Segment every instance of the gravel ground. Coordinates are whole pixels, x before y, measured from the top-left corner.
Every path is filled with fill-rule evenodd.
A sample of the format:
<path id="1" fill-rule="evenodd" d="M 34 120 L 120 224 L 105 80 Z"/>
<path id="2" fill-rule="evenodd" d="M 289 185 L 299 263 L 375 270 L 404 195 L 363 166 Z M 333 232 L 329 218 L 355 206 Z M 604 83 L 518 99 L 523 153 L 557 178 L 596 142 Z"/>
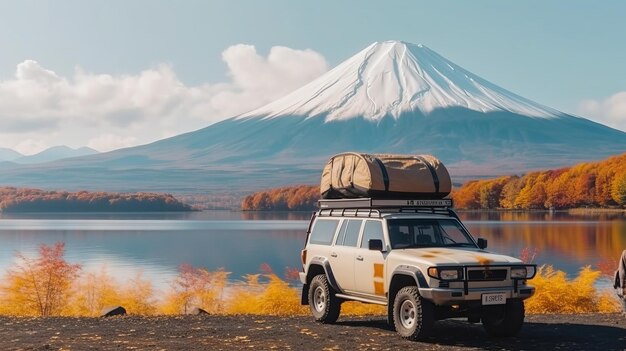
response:
<path id="1" fill-rule="evenodd" d="M 383 317 L 342 318 L 334 325 L 324 325 L 313 322 L 311 317 L 225 316 L 138 317 L 128 316 L 105 318 L 30 318 L 0 317 L 0 350 L 239 350 L 243 349 L 272 350 L 390 350 L 410 349 L 431 350 L 557 350 L 626 350 L 626 317 L 622 314 L 587 314 L 583 315 L 535 315 L 527 316 L 525 325 L 517 337 L 496 339 L 488 337 L 479 324 L 469 324 L 460 320 L 449 320 L 437 322 L 432 336 L 426 342 L 410 342 L 399 337 L 386 323 Z"/>

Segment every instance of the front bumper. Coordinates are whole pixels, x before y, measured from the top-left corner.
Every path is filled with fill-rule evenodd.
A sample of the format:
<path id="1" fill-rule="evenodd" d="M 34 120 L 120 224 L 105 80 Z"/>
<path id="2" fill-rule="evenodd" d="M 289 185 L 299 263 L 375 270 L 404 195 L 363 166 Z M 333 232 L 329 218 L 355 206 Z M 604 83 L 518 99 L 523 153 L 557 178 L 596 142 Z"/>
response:
<path id="1" fill-rule="evenodd" d="M 505 293 L 507 299 L 525 299 L 530 297 L 535 293 L 535 288 L 531 286 L 521 285 L 515 289 L 511 287 L 483 288 L 471 288 L 465 293 L 464 289 L 446 288 L 420 288 L 419 292 L 422 298 L 431 301 L 436 305 L 449 305 L 462 303 L 470 301 L 482 301 L 482 295 L 489 293 Z"/>

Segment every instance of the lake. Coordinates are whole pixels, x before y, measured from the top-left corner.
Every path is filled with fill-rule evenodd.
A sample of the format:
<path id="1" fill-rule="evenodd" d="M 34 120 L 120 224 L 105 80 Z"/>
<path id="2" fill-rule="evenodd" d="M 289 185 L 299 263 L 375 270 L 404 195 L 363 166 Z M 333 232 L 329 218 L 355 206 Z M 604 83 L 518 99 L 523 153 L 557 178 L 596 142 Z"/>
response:
<path id="1" fill-rule="evenodd" d="M 167 288 L 180 264 L 187 263 L 212 270 L 222 268 L 231 273 L 231 279 L 235 280 L 248 273 L 258 273 L 261 265 L 265 263 L 281 276 L 287 267 L 301 268 L 300 257 L 310 213 L 248 213 L 224 211 L 208 211 L 187 213 L 116 214 L 0 214 L 0 274 L 4 274 L 14 260 L 17 251 L 34 256 L 39 245 L 63 241 L 66 245 L 66 257 L 68 261 L 83 264 L 83 271 L 98 271 L 105 267 L 107 272 L 121 281 L 140 272 L 160 289 Z M 524 248 L 537 249 L 537 255 L 534 262 L 540 264 L 551 264 L 573 276 L 585 265 L 596 266 L 598 262 L 608 259 L 617 259 L 626 246 L 626 218 L 623 214 L 574 216 L 565 213 L 527 212 L 469 212 L 459 214 L 473 235 L 488 238 L 490 250 L 517 257 Z"/>

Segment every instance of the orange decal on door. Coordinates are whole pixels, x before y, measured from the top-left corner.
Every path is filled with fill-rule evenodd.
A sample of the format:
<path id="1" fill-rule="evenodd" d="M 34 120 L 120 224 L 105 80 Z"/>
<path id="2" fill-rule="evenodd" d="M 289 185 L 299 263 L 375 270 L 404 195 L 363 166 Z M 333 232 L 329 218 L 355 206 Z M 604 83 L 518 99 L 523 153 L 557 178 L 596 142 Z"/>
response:
<path id="1" fill-rule="evenodd" d="M 384 265 L 382 264 L 374 263 L 374 278 L 383 278 Z"/>
<path id="2" fill-rule="evenodd" d="M 381 282 L 374 282 L 374 291 L 376 295 L 384 295 L 384 284 Z"/>

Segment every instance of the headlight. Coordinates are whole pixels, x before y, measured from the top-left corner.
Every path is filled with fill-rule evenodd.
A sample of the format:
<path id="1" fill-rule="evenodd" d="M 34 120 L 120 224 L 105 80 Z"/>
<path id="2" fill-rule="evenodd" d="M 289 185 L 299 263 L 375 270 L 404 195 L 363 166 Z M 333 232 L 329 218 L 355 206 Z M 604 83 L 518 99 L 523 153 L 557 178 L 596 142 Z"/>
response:
<path id="1" fill-rule="evenodd" d="M 440 272 L 439 270 L 439 275 L 442 280 L 454 280 L 458 279 L 459 275 L 458 274 L 458 270 L 441 270 Z"/>
<path id="2" fill-rule="evenodd" d="M 461 278 L 462 274 L 460 268 L 438 267 L 430 267 L 428 270 L 428 275 L 433 278 L 443 280 L 457 280 Z"/>
<path id="3" fill-rule="evenodd" d="M 515 268 L 511 268 L 510 274 L 512 279 L 525 279 L 527 276 L 527 271 L 526 267 L 513 267 Z"/>

